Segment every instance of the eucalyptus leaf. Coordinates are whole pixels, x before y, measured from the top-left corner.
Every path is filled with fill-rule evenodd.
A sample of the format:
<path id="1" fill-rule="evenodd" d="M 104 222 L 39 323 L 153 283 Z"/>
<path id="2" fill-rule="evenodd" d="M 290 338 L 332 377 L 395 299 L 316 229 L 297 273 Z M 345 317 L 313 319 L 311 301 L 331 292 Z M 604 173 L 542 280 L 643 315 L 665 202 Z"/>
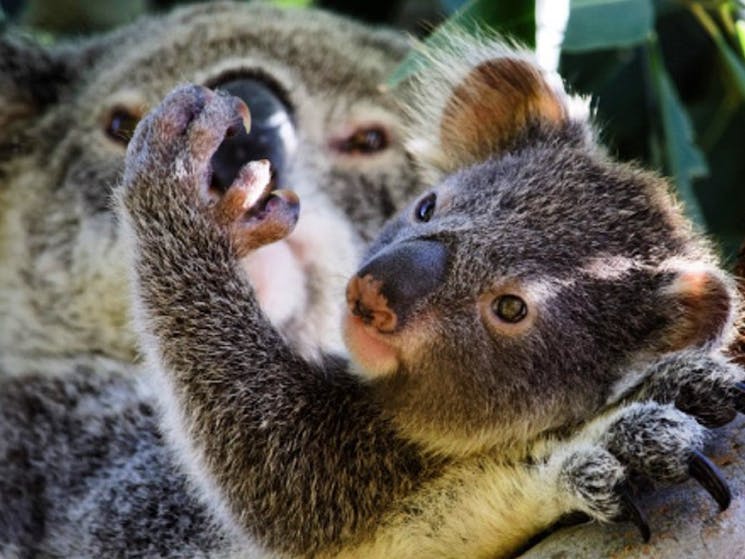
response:
<path id="1" fill-rule="evenodd" d="M 651 0 L 571 0 L 569 18 L 566 29 L 562 49 L 568 52 L 577 52 L 600 49 L 627 47 L 639 44 L 647 40 L 653 31 L 654 21 L 654 12 Z"/>
<path id="2" fill-rule="evenodd" d="M 652 40 L 648 46 L 650 79 L 657 97 L 657 106 L 660 112 L 664 140 L 663 144 L 666 161 L 677 185 L 679 195 L 684 202 L 688 216 L 703 228 L 705 227 L 705 220 L 693 188 L 693 179 L 707 175 L 708 171 L 705 158 L 695 143 L 691 121 L 681 102 L 662 61 L 662 56 L 656 41 Z"/>
<path id="3" fill-rule="evenodd" d="M 741 98 L 745 99 L 745 61 L 736 55 L 724 40 L 716 41 L 722 59 L 729 72 Z"/>
<path id="4" fill-rule="evenodd" d="M 471 0 L 466 2 L 443 23 L 424 41 L 425 48 L 446 45 L 449 33 L 456 29 L 471 32 L 477 32 L 482 29 L 487 29 L 515 39 L 519 42 L 531 47 L 535 46 L 535 0 L 498 1 L 492 0 Z M 426 59 L 419 50 L 412 50 L 386 81 L 387 86 L 392 88 L 426 65 Z"/>

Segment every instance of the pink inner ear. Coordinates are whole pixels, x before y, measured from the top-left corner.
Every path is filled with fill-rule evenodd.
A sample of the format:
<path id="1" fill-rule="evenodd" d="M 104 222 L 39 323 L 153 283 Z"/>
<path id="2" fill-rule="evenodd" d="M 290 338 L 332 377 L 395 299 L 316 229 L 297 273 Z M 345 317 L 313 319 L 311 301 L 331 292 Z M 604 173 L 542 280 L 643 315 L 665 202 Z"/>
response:
<path id="1" fill-rule="evenodd" d="M 567 112 L 561 100 L 544 79 L 540 69 L 525 60 L 513 58 L 499 58 L 483 62 L 473 69 L 454 90 L 444 109 L 440 132 L 443 151 L 450 160 L 451 169 L 484 160 L 507 148 L 528 124 L 540 121 L 557 124 L 567 119 Z"/>
<path id="2" fill-rule="evenodd" d="M 667 336 L 665 341 L 671 351 L 681 350 L 691 346 L 699 346 L 714 341 L 721 336 L 725 327 L 729 324 L 733 301 L 727 286 L 715 273 L 704 270 L 689 270 L 681 273 L 670 287 L 670 292 L 679 306 L 680 315 Z"/>

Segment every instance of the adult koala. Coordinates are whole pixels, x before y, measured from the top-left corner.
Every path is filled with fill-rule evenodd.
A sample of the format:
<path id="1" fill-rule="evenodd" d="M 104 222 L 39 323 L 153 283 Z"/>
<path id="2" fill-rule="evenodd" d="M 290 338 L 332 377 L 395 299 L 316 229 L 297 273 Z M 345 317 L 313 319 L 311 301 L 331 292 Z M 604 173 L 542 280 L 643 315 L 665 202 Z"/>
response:
<path id="1" fill-rule="evenodd" d="M 127 141 L 138 119 L 179 83 L 190 82 L 224 89 L 243 98 L 251 109 L 254 131 L 229 139 L 214 159 L 216 190 L 227 186 L 245 161 L 265 157 L 273 161 L 278 186 L 288 185 L 303 197 L 303 217 L 291 239 L 252 255 L 248 268 L 265 310 L 287 338 L 308 357 L 318 353 L 319 346 L 333 350 L 340 346 L 338 328 L 344 279 L 352 272 L 362 245 L 417 186 L 417 176 L 400 140 L 401 115 L 378 86 L 406 52 L 407 43 L 394 33 L 370 29 L 328 14 L 311 11 L 284 11 L 260 4 L 221 3 L 188 7 L 161 18 L 150 18 L 87 42 L 46 48 L 10 35 L 0 39 L 0 375 L 57 374 L 83 367 L 96 371 L 129 369 L 137 356 L 133 334 L 128 324 L 127 273 L 110 201 L 111 190 L 121 178 Z M 261 271 L 273 270 L 271 282 Z"/>

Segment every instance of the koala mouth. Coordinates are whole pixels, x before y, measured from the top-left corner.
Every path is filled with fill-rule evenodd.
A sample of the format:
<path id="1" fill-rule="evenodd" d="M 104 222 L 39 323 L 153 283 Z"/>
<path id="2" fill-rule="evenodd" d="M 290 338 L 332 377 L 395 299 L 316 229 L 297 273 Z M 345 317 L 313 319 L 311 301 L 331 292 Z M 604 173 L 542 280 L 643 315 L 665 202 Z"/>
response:
<path id="1" fill-rule="evenodd" d="M 265 159 L 269 160 L 272 166 L 273 188 L 281 187 L 288 161 L 294 151 L 297 142 L 295 127 L 288 107 L 274 87 L 258 77 L 238 74 L 229 74 L 207 85 L 213 89 L 220 90 L 240 98 L 246 103 L 251 114 L 251 132 L 240 129 L 227 136 L 212 158 L 212 175 L 211 188 L 222 194 L 232 184 L 241 168 L 250 161 Z"/>
<path id="2" fill-rule="evenodd" d="M 400 356 L 394 339 L 373 327 L 364 319 L 352 312 L 348 312 L 344 315 L 343 324 L 343 334 L 346 345 L 357 364 L 361 366 L 365 375 L 372 377 L 384 376 L 393 373 L 400 365 Z"/>

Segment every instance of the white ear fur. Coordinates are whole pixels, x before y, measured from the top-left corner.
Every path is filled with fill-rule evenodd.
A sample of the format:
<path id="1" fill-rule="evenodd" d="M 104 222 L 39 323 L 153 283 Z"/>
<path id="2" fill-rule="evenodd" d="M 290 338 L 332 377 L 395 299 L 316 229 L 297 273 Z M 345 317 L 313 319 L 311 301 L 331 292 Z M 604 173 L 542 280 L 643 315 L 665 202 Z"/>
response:
<path id="1" fill-rule="evenodd" d="M 426 62 L 422 70 L 411 79 L 407 104 L 412 124 L 408 146 L 417 159 L 426 167 L 435 172 L 450 172 L 462 166 L 478 162 L 498 153 L 532 120 L 589 122 L 589 105 L 586 99 L 568 96 L 557 73 L 543 70 L 530 51 L 484 33 L 470 35 L 459 29 L 448 34 L 441 47 L 431 48 L 421 46 Z M 588 140 L 592 134 L 588 125 Z"/>
<path id="2" fill-rule="evenodd" d="M 664 292 L 676 308 L 677 315 L 674 323 L 663 336 L 663 350 L 677 351 L 693 346 L 720 346 L 728 344 L 735 332 L 734 324 L 740 309 L 740 300 L 734 280 L 725 273 L 713 266 L 697 262 L 677 262 L 671 270 L 676 274 L 674 280 L 665 288 Z"/>

